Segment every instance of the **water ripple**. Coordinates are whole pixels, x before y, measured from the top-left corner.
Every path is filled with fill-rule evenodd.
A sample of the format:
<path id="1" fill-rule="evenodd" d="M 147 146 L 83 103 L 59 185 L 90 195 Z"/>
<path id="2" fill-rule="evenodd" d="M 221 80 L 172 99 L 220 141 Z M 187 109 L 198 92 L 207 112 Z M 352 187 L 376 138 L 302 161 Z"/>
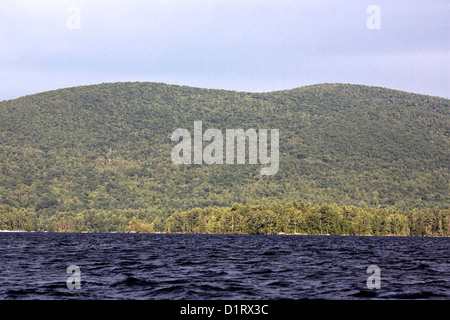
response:
<path id="1" fill-rule="evenodd" d="M 448 274 L 450 267 L 448 251 L 450 240 L 446 238 L 301 236 L 145 234 L 67 234 L 45 233 L 0 233 L 0 278 L 0 299 L 450 299 L 450 280 Z M 381 273 L 381 289 L 371 289 L 367 288 L 367 267 L 373 264 L 379 266 Z M 81 289 L 69 289 L 66 284 L 69 275 L 66 270 L 69 265 L 80 266 Z"/>

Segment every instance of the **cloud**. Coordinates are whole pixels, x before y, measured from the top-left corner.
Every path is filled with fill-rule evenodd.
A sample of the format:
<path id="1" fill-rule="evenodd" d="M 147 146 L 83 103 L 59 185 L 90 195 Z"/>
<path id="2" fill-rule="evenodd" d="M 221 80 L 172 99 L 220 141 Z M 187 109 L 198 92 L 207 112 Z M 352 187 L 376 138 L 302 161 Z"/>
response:
<path id="1" fill-rule="evenodd" d="M 424 93 L 448 96 L 448 31 L 449 1 L 391 1 L 381 0 L 376 3 L 381 8 L 382 30 L 368 30 L 366 26 L 366 8 L 373 2 L 354 0 L 340 2 L 328 0 L 317 1 L 197 0 L 192 1 L 178 0 L 89 0 L 3 0 L 0 4 L 0 58 L 1 80 L 16 84 L 14 88 L 7 84 L 0 89 L 0 100 L 38 91 L 42 89 L 111 81 L 134 81 L 134 79 L 239 90 L 268 91 L 321 82 L 345 81 L 379 85 Z M 67 23 L 73 13 L 71 6 L 79 7 L 80 29 L 70 29 Z"/>

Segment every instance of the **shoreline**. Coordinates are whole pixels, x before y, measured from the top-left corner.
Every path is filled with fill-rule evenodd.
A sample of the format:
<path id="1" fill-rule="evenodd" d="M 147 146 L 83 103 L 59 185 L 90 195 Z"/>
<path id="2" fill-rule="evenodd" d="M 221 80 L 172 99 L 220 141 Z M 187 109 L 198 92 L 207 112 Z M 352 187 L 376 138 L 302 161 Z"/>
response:
<path id="1" fill-rule="evenodd" d="M 450 236 L 428 235 L 419 236 L 403 235 L 369 235 L 357 234 L 353 235 L 349 234 L 317 234 L 295 233 L 262 234 L 240 233 L 194 233 L 172 232 L 89 232 L 85 231 L 79 232 L 53 231 L 40 231 L 32 230 L 34 231 L 18 230 L 0 230 L 0 233 L 45 233 L 68 234 L 150 234 L 154 235 L 158 234 L 175 235 L 173 234 L 194 235 L 245 235 L 268 236 L 320 236 L 327 237 L 325 236 L 333 237 L 331 236 L 346 237 L 398 237 L 421 238 L 450 238 Z"/>

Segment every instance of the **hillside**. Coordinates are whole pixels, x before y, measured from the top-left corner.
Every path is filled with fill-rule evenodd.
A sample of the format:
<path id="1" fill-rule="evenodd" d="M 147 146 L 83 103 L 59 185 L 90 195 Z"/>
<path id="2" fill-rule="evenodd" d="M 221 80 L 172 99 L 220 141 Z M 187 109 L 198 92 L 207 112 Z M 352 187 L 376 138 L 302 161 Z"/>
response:
<path id="1" fill-rule="evenodd" d="M 449 99 L 414 94 L 382 88 L 344 84 L 323 84 L 267 93 L 252 93 L 205 89 L 154 83 L 111 83 L 62 89 L 0 102 L 0 203 L 11 208 L 29 208 L 45 220 L 57 212 L 78 212 L 89 209 L 116 210 L 151 210 L 166 216 L 179 209 L 230 206 L 234 203 L 255 204 L 282 201 L 301 201 L 318 204 L 328 203 L 378 208 L 390 207 L 402 209 L 449 208 L 450 118 Z M 279 171 L 273 176 L 261 176 L 261 165 L 174 165 L 171 160 L 171 150 L 177 144 L 169 139 L 176 128 L 187 128 L 192 134 L 194 121 L 202 121 L 203 129 L 216 128 L 223 132 L 227 129 L 280 129 Z"/>

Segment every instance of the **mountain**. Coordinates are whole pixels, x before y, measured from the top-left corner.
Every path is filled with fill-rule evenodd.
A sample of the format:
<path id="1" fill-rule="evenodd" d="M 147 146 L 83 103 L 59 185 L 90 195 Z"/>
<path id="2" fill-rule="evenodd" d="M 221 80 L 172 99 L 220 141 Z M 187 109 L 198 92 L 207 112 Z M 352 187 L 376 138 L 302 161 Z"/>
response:
<path id="1" fill-rule="evenodd" d="M 151 208 L 167 216 L 175 211 L 195 208 L 230 206 L 234 203 L 253 204 L 283 201 L 301 201 L 319 204 L 330 203 L 378 208 L 390 207 L 403 210 L 433 208 L 449 208 L 450 118 L 449 99 L 409 93 L 384 88 L 345 84 L 320 84 L 282 91 L 258 93 L 205 89 L 156 83 L 139 83 L 109 83 L 56 90 L 0 102 L 0 204 L 12 208 L 28 208 L 42 217 L 50 217 L 57 212 L 78 212 L 89 209 L 116 210 L 121 209 L 138 210 Z M 171 142 L 171 135 L 178 128 L 185 128 L 193 135 L 195 121 L 202 121 L 203 132 L 211 128 L 220 130 L 225 135 L 226 129 L 279 129 L 279 170 L 274 175 L 261 175 L 262 164 L 174 164 L 170 155 L 177 142 Z"/>

